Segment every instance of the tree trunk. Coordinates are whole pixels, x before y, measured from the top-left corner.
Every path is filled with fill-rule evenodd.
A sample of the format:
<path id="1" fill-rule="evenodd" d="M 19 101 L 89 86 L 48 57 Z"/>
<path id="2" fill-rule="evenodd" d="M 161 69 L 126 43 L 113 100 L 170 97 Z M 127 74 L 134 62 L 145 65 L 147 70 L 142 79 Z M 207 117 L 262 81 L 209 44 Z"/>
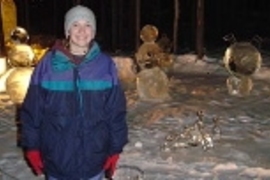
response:
<path id="1" fill-rule="evenodd" d="M 196 40 L 196 50 L 198 57 L 198 59 L 201 59 L 203 57 L 204 53 L 204 0 L 197 0 L 197 19 Z"/>
<path id="2" fill-rule="evenodd" d="M 118 2 L 117 0 L 113 0 L 112 3 L 112 20 L 111 25 L 112 23 L 112 39 L 111 37 L 112 43 L 112 49 L 114 50 L 116 48 L 117 42 L 117 27 L 118 29 L 117 23 L 118 21 L 117 16 L 118 12 L 117 14 L 117 8 Z"/>
<path id="3" fill-rule="evenodd" d="M 118 32 L 117 37 L 118 41 L 117 42 L 117 50 L 121 49 L 122 46 L 123 48 L 124 41 L 127 41 L 123 38 L 124 36 L 125 31 L 124 33 L 123 30 L 125 27 L 124 28 L 125 24 L 122 22 L 124 22 L 124 18 L 125 14 L 124 16 L 123 11 L 124 6 L 123 5 L 123 1 L 121 0 L 117 1 L 119 2 L 118 5 L 118 25 L 117 34 Z"/>
<path id="4" fill-rule="evenodd" d="M 178 36 L 178 30 L 179 16 L 179 12 L 180 14 L 179 9 L 179 0 L 174 0 L 174 20 L 173 35 L 173 52 L 175 53 L 177 52 Z"/>
<path id="5" fill-rule="evenodd" d="M 29 2 L 30 1 L 26 0 L 24 2 L 25 8 L 25 12 L 24 10 L 25 14 L 25 30 L 26 28 L 28 32 L 30 29 L 30 24 L 31 26 L 30 21 L 30 15 Z M 29 33 L 30 35 L 30 32 Z"/>
<path id="6" fill-rule="evenodd" d="M 53 6 L 53 17 L 54 15 L 53 22 L 53 28 L 51 32 L 53 32 L 54 35 L 58 34 L 58 23 L 57 8 L 57 1 L 53 1 L 52 4 L 53 2 L 52 8 Z"/>
<path id="7" fill-rule="evenodd" d="M 135 15 L 136 19 L 135 18 L 136 22 L 136 34 L 135 38 L 136 38 L 135 40 L 136 44 L 136 48 L 137 50 L 140 44 L 140 27 L 141 29 L 140 24 L 140 16 L 141 16 L 140 14 L 141 2 L 140 0 L 136 0 L 136 9 L 135 7 L 136 11 L 136 17 Z"/>

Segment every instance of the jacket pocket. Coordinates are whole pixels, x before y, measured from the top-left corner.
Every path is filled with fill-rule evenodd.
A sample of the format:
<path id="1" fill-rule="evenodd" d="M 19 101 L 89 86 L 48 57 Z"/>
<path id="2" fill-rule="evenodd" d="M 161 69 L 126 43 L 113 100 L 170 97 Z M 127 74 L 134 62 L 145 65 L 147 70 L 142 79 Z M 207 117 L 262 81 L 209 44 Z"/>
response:
<path id="1" fill-rule="evenodd" d="M 109 149 L 110 144 L 109 131 L 107 126 L 106 123 L 102 122 L 99 123 L 99 124 L 92 128 L 92 132 L 91 132 L 89 137 L 90 137 L 89 141 L 86 142 L 88 147 L 86 148 L 89 149 L 91 152 L 96 153 L 107 153 Z"/>

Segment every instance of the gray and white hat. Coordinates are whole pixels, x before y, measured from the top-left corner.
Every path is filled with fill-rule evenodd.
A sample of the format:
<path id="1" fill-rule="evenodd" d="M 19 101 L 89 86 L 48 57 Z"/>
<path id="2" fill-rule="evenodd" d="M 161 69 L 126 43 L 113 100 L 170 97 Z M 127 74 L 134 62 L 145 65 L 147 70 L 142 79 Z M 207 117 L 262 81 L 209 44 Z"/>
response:
<path id="1" fill-rule="evenodd" d="M 77 5 L 68 10 L 65 16 L 64 28 L 66 37 L 70 36 L 69 35 L 69 30 L 74 22 L 78 21 L 79 20 L 85 20 L 89 22 L 92 28 L 94 34 L 95 36 L 96 30 L 96 19 L 94 14 L 92 10 L 85 6 L 79 5 Z"/>

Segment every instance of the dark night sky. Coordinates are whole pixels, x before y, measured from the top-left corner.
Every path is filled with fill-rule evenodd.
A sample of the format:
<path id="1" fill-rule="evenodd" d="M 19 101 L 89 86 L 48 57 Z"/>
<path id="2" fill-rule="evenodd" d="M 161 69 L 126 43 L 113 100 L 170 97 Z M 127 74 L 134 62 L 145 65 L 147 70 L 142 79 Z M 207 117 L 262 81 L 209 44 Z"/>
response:
<path id="1" fill-rule="evenodd" d="M 222 38 L 225 34 L 234 33 L 238 40 L 250 40 L 254 35 L 258 35 L 264 38 L 270 37 L 270 0 L 205 0 L 205 45 L 209 47 L 214 46 L 221 46 L 225 44 Z M 130 49 L 134 48 L 135 30 L 135 0 L 81 0 L 81 4 L 86 5 L 93 9 L 96 14 L 98 22 L 98 33 L 97 38 L 108 49 L 125 48 Z M 73 0 L 28 0 L 29 4 L 27 12 L 25 6 L 22 0 L 14 0 L 18 7 L 18 15 L 19 25 L 25 26 L 29 26 L 29 32 L 32 34 L 47 34 L 59 37 L 63 36 L 63 17 L 66 10 L 72 6 Z M 141 27 L 146 24 L 152 24 L 158 26 L 160 33 L 165 33 L 172 39 L 174 10 L 173 0 L 141 0 Z M 196 25 L 196 0 L 180 0 L 179 38 L 178 39 L 180 47 L 194 49 Z M 116 38 L 117 47 L 112 48 L 112 37 Z M 29 17 L 28 22 L 25 17 L 28 13 Z"/>

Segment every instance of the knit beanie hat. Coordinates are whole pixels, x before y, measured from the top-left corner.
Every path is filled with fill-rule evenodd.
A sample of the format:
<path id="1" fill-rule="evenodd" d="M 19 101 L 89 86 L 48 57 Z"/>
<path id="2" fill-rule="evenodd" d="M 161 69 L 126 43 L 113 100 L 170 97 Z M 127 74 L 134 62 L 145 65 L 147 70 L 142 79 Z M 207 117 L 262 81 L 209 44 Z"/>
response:
<path id="1" fill-rule="evenodd" d="M 71 27 L 73 23 L 79 20 L 85 20 L 89 22 L 92 28 L 92 29 L 95 36 L 96 30 L 96 21 L 95 16 L 92 10 L 91 10 L 87 7 L 80 5 L 76 5 L 78 6 L 75 6 L 69 10 L 68 11 L 65 16 L 65 20 L 64 24 L 65 34 L 67 38 L 69 34 L 69 32 L 68 32 Z"/>

